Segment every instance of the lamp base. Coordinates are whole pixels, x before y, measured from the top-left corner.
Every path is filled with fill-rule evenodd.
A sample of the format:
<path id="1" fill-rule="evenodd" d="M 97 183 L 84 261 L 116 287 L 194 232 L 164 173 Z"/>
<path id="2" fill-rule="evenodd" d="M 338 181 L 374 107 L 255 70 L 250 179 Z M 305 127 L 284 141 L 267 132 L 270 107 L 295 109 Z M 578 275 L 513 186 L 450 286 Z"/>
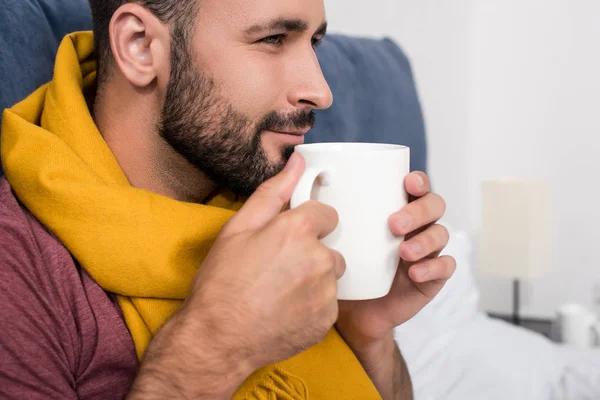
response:
<path id="1" fill-rule="evenodd" d="M 514 279 L 513 282 L 513 324 L 519 327 L 521 323 L 519 315 L 520 301 L 520 283 L 519 279 Z"/>

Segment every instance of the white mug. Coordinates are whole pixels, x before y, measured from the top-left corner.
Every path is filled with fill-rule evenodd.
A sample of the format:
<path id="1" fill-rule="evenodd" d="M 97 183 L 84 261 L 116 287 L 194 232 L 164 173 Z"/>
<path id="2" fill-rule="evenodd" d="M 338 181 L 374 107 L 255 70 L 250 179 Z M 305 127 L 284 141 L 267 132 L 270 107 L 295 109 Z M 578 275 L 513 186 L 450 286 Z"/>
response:
<path id="1" fill-rule="evenodd" d="M 409 199 L 404 186 L 405 177 L 410 173 L 410 150 L 407 146 L 369 143 L 316 143 L 296 146 L 295 150 L 306 159 L 306 169 L 291 198 L 290 207 L 294 208 L 311 199 L 332 206 L 339 214 L 339 223 L 335 230 L 322 240 L 325 245 L 340 252 L 346 261 L 346 272 L 338 282 L 338 300 L 361 300 L 379 298 L 389 293 L 399 264 L 399 247 L 404 238 L 395 236 L 391 233 L 388 223 L 389 216 L 406 205 Z"/>
<path id="2" fill-rule="evenodd" d="M 595 345 L 600 337 L 600 322 L 598 316 L 583 306 L 578 304 L 568 304 L 559 308 L 557 315 L 557 321 L 561 342 L 573 346 L 581 348 L 589 348 Z"/>

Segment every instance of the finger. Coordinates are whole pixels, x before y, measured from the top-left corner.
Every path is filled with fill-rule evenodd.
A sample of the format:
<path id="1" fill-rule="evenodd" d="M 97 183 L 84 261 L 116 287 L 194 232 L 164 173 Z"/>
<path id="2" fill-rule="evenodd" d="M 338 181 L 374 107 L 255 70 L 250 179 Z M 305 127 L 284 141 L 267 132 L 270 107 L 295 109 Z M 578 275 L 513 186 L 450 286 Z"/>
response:
<path id="1" fill-rule="evenodd" d="M 315 235 L 318 239 L 322 239 L 331 233 L 337 227 L 339 219 L 337 211 L 332 207 L 313 200 L 309 200 L 298 207 L 288 211 L 281 217 L 286 229 L 290 229 L 300 234 L 306 233 L 311 235 Z"/>
<path id="2" fill-rule="evenodd" d="M 443 283 L 452 277 L 456 269 L 456 262 L 454 258 L 450 256 L 443 256 L 433 259 L 427 259 L 424 261 L 413 265 L 408 269 L 408 274 L 411 280 L 420 284 L 428 282 Z"/>
<path id="3" fill-rule="evenodd" d="M 293 153 L 284 170 L 272 178 L 262 183 L 246 202 L 243 206 L 229 222 L 223 230 L 225 234 L 233 234 L 247 230 L 255 230 L 260 228 L 279 214 L 290 199 L 293 192 L 305 168 L 305 162 L 302 156 L 297 153 Z"/>
<path id="4" fill-rule="evenodd" d="M 346 264 L 345 260 L 343 256 L 340 252 L 337 251 L 332 249 L 333 250 L 330 250 L 333 254 L 335 258 L 335 265 L 334 270 L 337 281 L 338 280 L 343 276 L 346 270 Z"/>
<path id="5" fill-rule="evenodd" d="M 390 216 L 388 222 L 390 228 L 393 234 L 400 236 L 406 235 L 438 220 L 443 217 L 446 210 L 446 204 L 444 200 L 441 196 L 430 192 L 405 206 L 402 210 Z"/>
<path id="6" fill-rule="evenodd" d="M 421 197 L 430 192 L 431 188 L 430 181 L 427 175 L 420 171 L 416 171 L 407 175 L 404 182 L 406 191 L 410 196 L 417 197 Z"/>
<path id="7" fill-rule="evenodd" d="M 445 248 L 449 240 L 449 232 L 444 226 L 437 224 L 431 226 L 419 234 L 404 242 L 400 246 L 400 257 L 404 260 L 410 262 L 415 262 L 420 260 L 433 254 L 436 254 Z"/>

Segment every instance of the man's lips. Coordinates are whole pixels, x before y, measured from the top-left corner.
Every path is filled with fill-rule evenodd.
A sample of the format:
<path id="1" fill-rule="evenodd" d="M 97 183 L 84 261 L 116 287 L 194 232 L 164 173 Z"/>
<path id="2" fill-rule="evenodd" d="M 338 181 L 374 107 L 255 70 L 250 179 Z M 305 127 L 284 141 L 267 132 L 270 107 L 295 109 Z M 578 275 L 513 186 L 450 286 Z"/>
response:
<path id="1" fill-rule="evenodd" d="M 301 130 L 293 131 L 273 130 L 269 130 L 272 132 L 278 133 L 280 134 L 284 134 L 298 136 L 303 136 L 312 128 L 308 127 Z"/>
<path id="2" fill-rule="evenodd" d="M 298 145 L 303 144 L 305 139 L 304 136 L 309 129 L 297 131 L 283 131 L 267 130 L 266 133 L 274 134 L 277 139 L 286 143 L 289 145 Z"/>

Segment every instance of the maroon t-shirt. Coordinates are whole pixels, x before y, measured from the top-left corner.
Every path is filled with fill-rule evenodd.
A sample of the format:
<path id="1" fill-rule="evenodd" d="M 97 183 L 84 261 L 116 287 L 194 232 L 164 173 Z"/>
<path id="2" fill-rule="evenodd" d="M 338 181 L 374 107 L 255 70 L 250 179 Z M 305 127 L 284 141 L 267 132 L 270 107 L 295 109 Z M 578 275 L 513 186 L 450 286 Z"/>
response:
<path id="1" fill-rule="evenodd" d="M 15 197 L 6 179 L 1 176 L 0 181 L 0 399 L 119 399 L 125 396 L 137 372 L 138 362 L 133 342 L 114 296 L 105 292 L 73 259 L 67 250 Z"/>

